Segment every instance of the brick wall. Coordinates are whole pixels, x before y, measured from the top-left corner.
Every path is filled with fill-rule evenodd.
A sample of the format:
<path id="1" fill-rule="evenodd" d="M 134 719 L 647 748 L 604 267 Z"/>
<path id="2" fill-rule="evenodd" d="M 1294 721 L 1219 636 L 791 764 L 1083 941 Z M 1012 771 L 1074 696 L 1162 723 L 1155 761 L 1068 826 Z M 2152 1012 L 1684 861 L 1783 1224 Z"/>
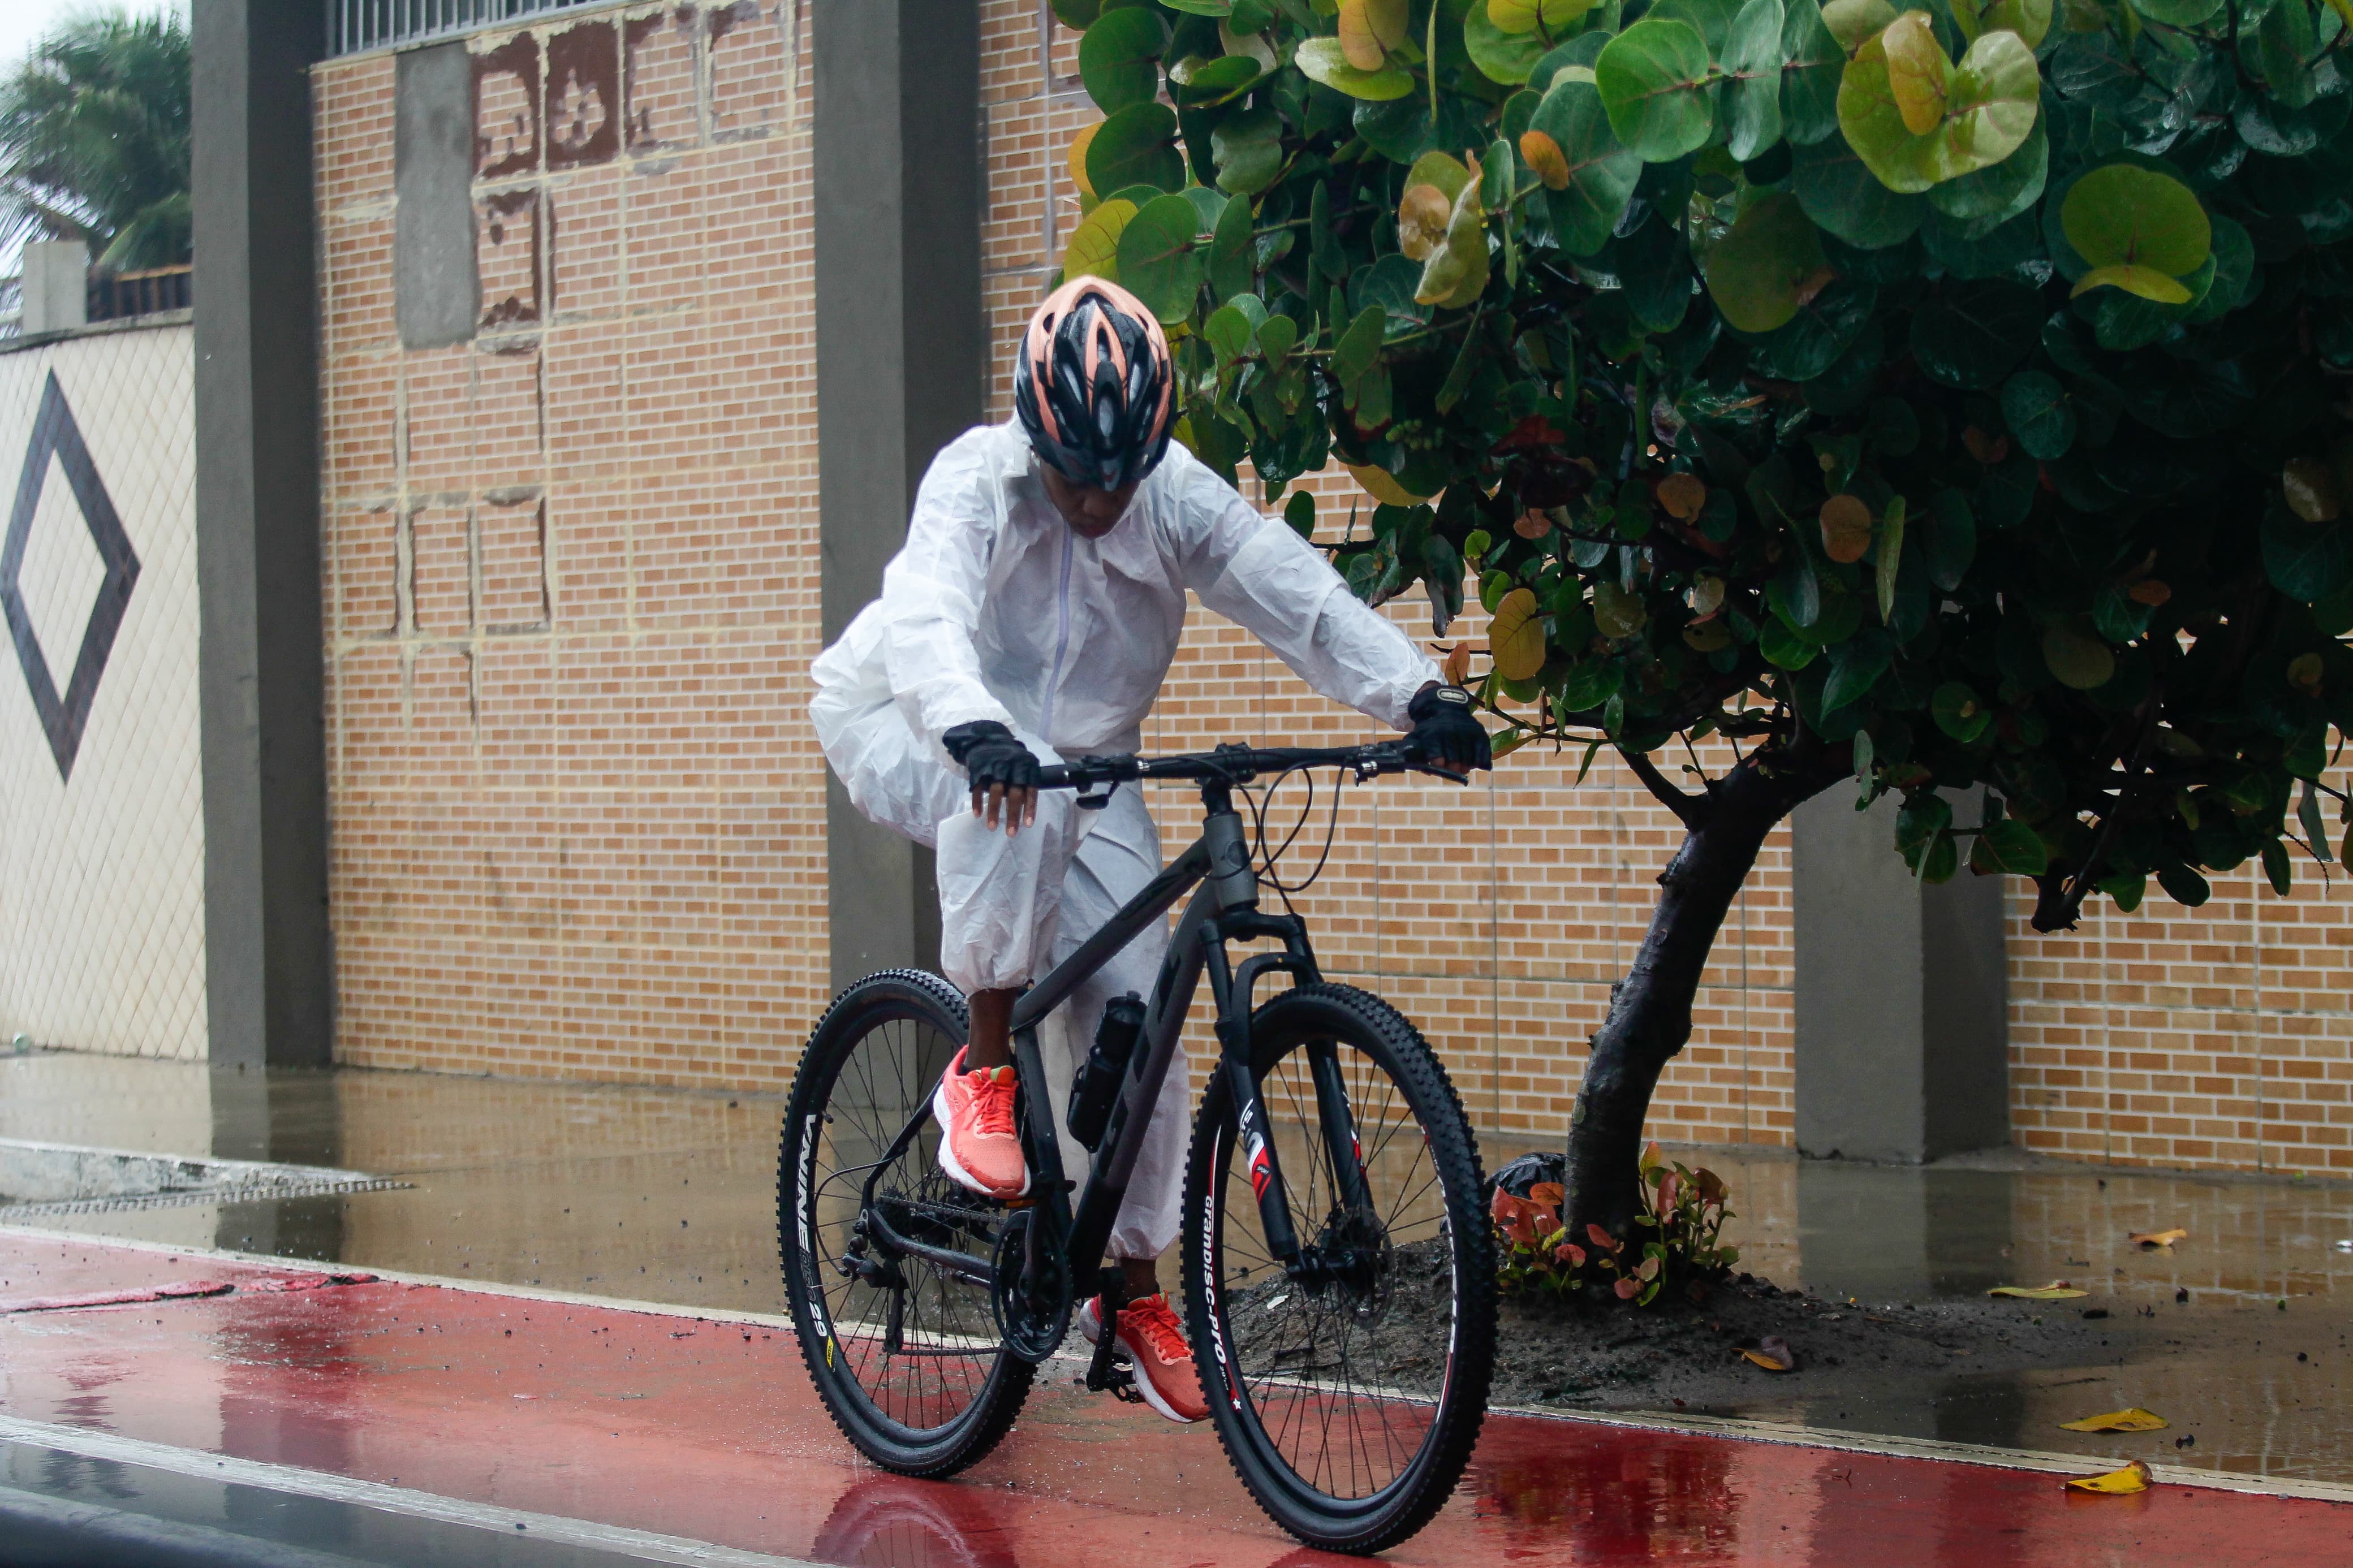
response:
<path id="1" fill-rule="evenodd" d="M 334 63 L 315 71 L 322 293 L 333 921 L 339 963 L 338 1059 L 360 1064 L 670 1082 L 776 1085 L 826 991 L 822 764 L 800 712 L 818 628 L 806 50 L 787 5 L 611 10 L 470 42 L 481 82 L 476 201 L 484 314 L 470 346 L 409 353 L 397 344 L 391 292 L 394 61 L 385 54 Z"/>
<path id="2" fill-rule="evenodd" d="M 404 353 L 390 326 L 391 61 L 337 62 L 317 71 L 326 345 L 335 920 L 341 967 L 340 1058 L 354 1063 L 777 1088 L 826 988 L 822 764 L 801 717 L 817 637 L 816 462 L 809 324 L 807 4 L 763 0 L 724 11 L 632 9 L 470 43 L 540 64 L 539 100 L 495 72 L 483 91 L 485 333 L 469 349 Z M 1525 752 L 1471 790 L 1395 782 L 1348 795 L 1324 878 L 1304 901 L 1330 970 L 1391 995 L 1437 1043 L 1495 1152 L 1562 1139 L 1584 1046 L 1642 931 L 1676 826 L 1620 767 Z M 2094 916 L 2075 937 L 2012 937 L 2013 1120 L 2026 1146 L 2096 1158 L 2185 1164 L 2351 1166 L 2353 1028 L 2330 981 L 2349 932 L 2338 900 L 2315 884 L 2281 905 L 2225 877 L 2207 910 Z M 984 287 L 998 363 L 1053 270 L 1077 213 L 1066 145 L 1096 113 L 1077 83 L 1074 43 L 1035 0 L 983 0 Z M 1661 1085 L 1652 1128 L 1671 1141 L 1788 1144 L 1793 1132 L 1788 838 L 1776 835 L 1718 944 L 1692 1042 Z M 1312 743 L 1363 733 L 1363 721 L 1315 698 L 1239 631 L 1198 618 L 1145 743 L 1167 751 L 1241 737 Z M 580 32 L 616 22 L 624 131 L 607 155 L 565 151 L 601 124 L 547 63 L 583 58 Z M 1316 481 L 1327 538 L 1346 526 L 1353 485 L 1341 475 Z M 1187 796 L 1155 795 L 1172 846 L 1187 832 Z M 1426 605 L 1390 611 L 1427 642 Z"/>

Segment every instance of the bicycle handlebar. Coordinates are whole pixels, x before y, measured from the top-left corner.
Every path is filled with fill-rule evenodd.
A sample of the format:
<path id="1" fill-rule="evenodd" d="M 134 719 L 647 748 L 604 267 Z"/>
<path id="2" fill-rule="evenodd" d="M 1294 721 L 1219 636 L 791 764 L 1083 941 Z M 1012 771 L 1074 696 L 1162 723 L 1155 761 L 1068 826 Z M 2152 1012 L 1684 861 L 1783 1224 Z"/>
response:
<path id="1" fill-rule="evenodd" d="M 1351 768 L 1361 782 L 1388 773 L 1420 772 L 1460 784 L 1463 778 L 1409 755 L 1402 740 L 1337 748 L 1255 748 L 1229 742 L 1208 752 L 1147 758 L 1133 755 L 1083 756 L 1065 764 L 1045 766 L 1039 770 L 1039 787 L 1088 789 L 1100 785 L 1154 780 L 1182 780 L 1237 785 L 1247 784 L 1259 775 L 1327 766 Z"/>

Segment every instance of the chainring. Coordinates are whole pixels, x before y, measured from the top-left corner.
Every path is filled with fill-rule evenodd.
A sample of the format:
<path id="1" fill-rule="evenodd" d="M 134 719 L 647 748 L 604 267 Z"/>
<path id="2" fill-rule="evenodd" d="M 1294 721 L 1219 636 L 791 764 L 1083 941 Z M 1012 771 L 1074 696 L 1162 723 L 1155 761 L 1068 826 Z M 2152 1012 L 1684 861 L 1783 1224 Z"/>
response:
<path id="1" fill-rule="evenodd" d="M 1024 1281 L 1029 1237 L 1037 1220 L 1034 1207 L 1012 1211 L 999 1229 L 993 1258 L 992 1311 L 997 1329 L 1008 1351 L 1033 1364 L 1042 1363 L 1059 1349 L 1069 1330 L 1074 1302 L 1067 1264 L 1057 1252 L 1050 1250 L 1043 1260 L 1048 1278 Z"/>

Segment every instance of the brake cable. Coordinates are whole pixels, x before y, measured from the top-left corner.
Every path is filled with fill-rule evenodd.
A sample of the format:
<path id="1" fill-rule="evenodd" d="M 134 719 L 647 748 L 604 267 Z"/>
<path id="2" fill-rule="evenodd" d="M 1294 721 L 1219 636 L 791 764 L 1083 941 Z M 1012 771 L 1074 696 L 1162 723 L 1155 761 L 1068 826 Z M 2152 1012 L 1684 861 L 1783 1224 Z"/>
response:
<path id="1" fill-rule="evenodd" d="M 1260 882 L 1275 889 L 1288 914 L 1297 914 L 1290 896 L 1308 890 L 1322 876 L 1335 841 L 1340 800 L 1347 781 L 1347 770 L 1341 768 L 1334 784 L 1325 842 L 1313 868 L 1301 882 L 1287 885 L 1279 876 L 1278 863 L 1292 847 L 1314 811 L 1315 782 L 1312 766 L 1285 769 L 1267 784 L 1262 792 L 1246 787 L 1242 792 L 1251 809 L 1259 863 L 1253 869 Z M 1279 846 L 1270 848 L 1266 819 L 1275 794 L 1294 773 L 1306 773 L 1308 792 L 1300 814 Z"/>

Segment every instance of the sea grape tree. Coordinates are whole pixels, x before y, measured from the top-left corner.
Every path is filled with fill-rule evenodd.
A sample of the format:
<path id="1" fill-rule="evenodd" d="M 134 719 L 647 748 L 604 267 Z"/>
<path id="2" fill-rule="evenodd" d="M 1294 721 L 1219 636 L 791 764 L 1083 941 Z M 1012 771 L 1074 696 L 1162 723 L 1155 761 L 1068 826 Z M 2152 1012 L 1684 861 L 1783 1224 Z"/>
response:
<path id="1" fill-rule="evenodd" d="M 1484 638 L 1448 656 L 1495 714 L 1500 742 L 1612 749 L 1686 827 L 1644 942 L 1593 1042 L 1571 1140 L 1569 1226 L 1628 1234 L 1643 1114 L 1661 1069 L 1689 1037 L 1693 995 L 1718 927 L 1771 828 L 1799 801 L 1851 780 L 1862 801 L 1900 795 L 1893 848 L 1927 882 L 1968 873 L 2031 878 L 2039 930 L 2066 930 L 2094 894 L 2130 910 L 2152 891 L 2197 906 L 2213 873 L 2254 861 L 2284 893 L 2301 861 L 2326 866 L 2344 796 L 2327 779 L 2353 711 L 2353 147 L 2342 0 L 1054 0 L 1103 118 L 1071 151 L 1084 205 L 1064 268 L 1117 277 L 1176 332 L 1187 444 L 1229 473 L 1247 460 L 1270 498 L 1337 460 L 1368 492 L 1335 556 L 1354 588 L 1376 603 L 1422 584 L 1441 638 L 1472 594 L 1489 613 Z M 1312 530 L 1314 502 L 1293 494 L 1286 515 Z"/>

